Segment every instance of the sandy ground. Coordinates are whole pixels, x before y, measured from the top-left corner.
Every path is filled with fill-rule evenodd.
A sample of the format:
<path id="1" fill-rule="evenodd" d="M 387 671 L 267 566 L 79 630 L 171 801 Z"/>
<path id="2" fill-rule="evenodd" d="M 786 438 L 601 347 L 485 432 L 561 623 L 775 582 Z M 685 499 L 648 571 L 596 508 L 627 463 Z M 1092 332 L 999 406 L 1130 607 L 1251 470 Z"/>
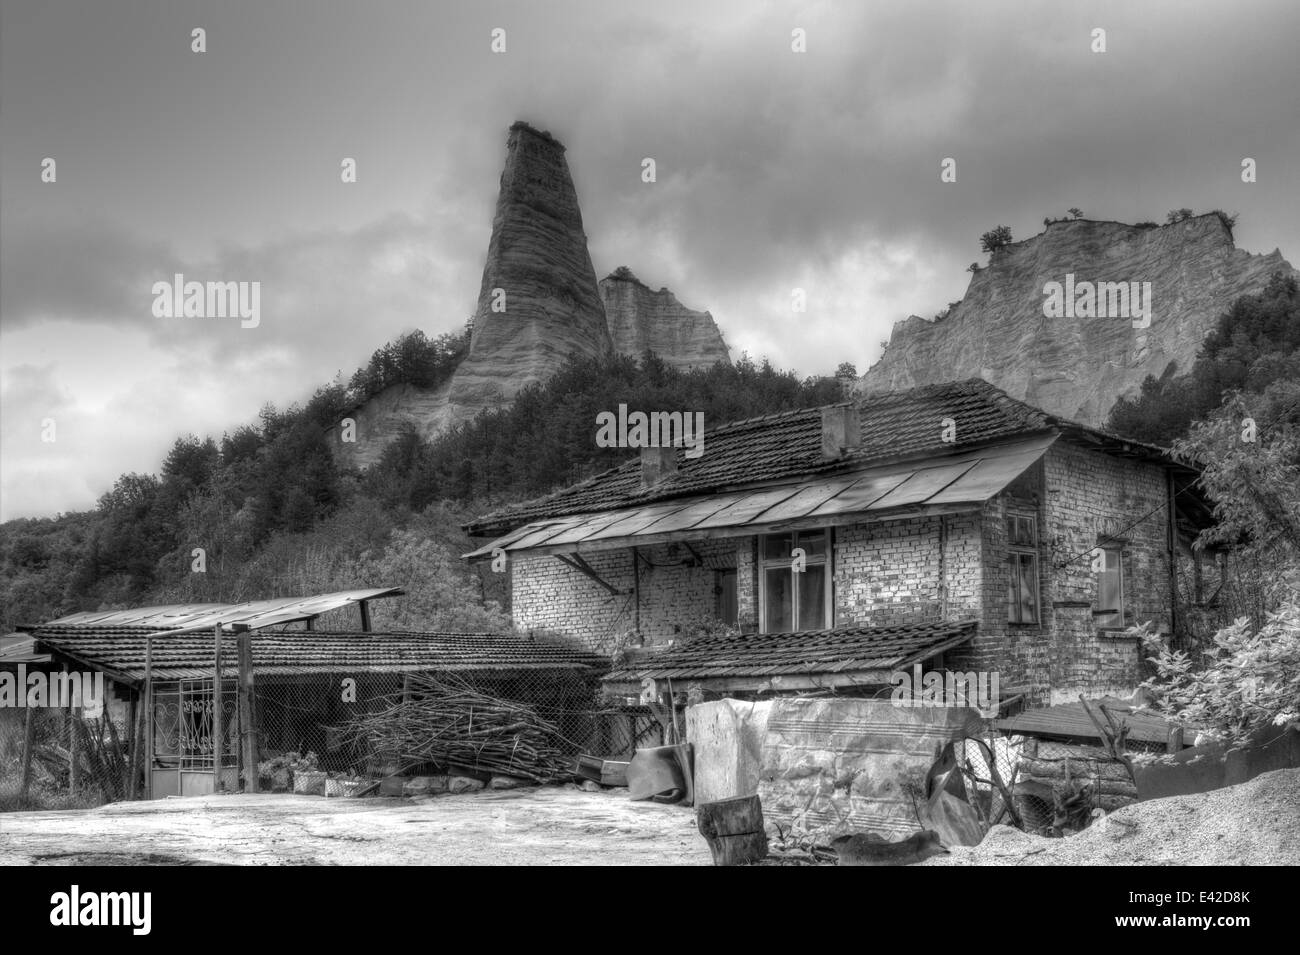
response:
<path id="1" fill-rule="evenodd" d="M 180 798 L 110 805 L 90 810 L 0 814 L 0 865 L 61 864 L 224 864 L 285 865 L 429 864 L 606 865 L 710 865 L 710 855 L 689 808 L 628 800 L 625 790 L 596 793 L 553 787 L 439 796 L 351 799 L 285 795 L 238 795 Z"/>
<path id="2" fill-rule="evenodd" d="M 1300 768 L 1273 771 L 1238 785 L 1195 795 L 1169 797 L 1133 804 L 1108 815 L 1081 832 L 1063 839 L 1050 839 L 1027 834 L 1006 826 L 995 826 L 977 847 L 953 847 L 951 854 L 928 859 L 921 865 L 1293 865 L 1300 865 Z"/>

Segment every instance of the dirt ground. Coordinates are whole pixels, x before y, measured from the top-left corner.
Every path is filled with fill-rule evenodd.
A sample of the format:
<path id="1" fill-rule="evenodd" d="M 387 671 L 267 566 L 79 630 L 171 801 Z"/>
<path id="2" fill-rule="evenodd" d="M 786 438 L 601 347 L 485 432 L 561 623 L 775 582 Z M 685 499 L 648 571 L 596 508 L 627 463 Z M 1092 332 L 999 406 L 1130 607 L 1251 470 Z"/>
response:
<path id="1" fill-rule="evenodd" d="M 89 810 L 0 814 L 0 865 L 148 865 L 167 864 L 305 865 L 424 864 L 455 865 L 710 865 L 710 855 L 689 808 L 628 800 L 625 790 L 596 793 L 557 787 L 549 787 L 438 796 L 351 799 L 285 795 L 237 795 L 179 798 L 111 805 Z"/>
<path id="2" fill-rule="evenodd" d="M 1242 784 L 1193 795 L 1167 797 L 1133 804 L 1104 817 L 1080 833 L 1061 839 L 1047 839 L 1004 826 L 995 826 L 977 847 L 954 847 L 950 854 L 927 859 L 922 865 L 1150 865 L 1161 866 L 1188 865 L 1300 865 L 1300 768 L 1271 771 Z"/>

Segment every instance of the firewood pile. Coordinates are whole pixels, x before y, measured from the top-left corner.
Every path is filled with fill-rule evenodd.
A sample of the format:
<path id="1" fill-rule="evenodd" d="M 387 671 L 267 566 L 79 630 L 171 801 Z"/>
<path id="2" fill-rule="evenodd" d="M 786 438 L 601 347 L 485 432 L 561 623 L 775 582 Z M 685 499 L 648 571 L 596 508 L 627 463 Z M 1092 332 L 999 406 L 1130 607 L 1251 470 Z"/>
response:
<path id="1" fill-rule="evenodd" d="M 399 762 L 406 768 L 430 764 L 446 769 L 521 777 L 543 782 L 571 773 L 573 759 L 562 751 L 564 739 L 558 726 L 540 716 L 532 706 L 486 694 L 466 681 L 447 675 L 412 675 L 407 693 L 384 698 L 378 710 L 354 718 L 339 727 L 346 741 Z"/>

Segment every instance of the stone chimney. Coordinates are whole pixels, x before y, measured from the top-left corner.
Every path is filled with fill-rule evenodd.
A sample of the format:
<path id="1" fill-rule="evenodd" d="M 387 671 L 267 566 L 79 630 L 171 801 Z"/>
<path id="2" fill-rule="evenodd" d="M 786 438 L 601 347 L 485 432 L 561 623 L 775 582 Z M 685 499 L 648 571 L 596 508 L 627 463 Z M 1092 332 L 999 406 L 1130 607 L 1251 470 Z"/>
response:
<path id="1" fill-rule="evenodd" d="M 821 409 L 822 460 L 832 460 L 840 458 L 846 449 L 859 447 L 861 443 L 861 435 L 858 408 L 852 403 L 825 407 Z"/>
<path id="2" fill-rule="evenodd" d="M 678 471 L 676 447 L 642 447 L 640 453 L 641 475 L 641 484 L 644 489 L 649 489 L 659 484 Z"/>

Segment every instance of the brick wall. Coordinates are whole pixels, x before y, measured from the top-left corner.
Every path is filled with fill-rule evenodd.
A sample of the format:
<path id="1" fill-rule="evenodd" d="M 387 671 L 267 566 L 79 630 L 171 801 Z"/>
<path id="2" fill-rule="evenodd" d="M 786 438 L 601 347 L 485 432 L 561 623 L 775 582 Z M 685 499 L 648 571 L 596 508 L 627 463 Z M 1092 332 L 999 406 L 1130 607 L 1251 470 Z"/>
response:
<path id="1" fill-rule="evenodd" d="M 1034 703 L 1074 701 L 1080 693 L 1090 696 L 1130 692 L 1141 679 L 1138 640 L 1098 629 L 1092 618 L 1098 595 L 1098 578 L 1086 553 L 1108 536 L 1121 533 L 1126 624 L 1151 620 L 1167 627 L 1169 562 L 1166 549 L 1165 474 L 1159 467 L 1108 456 L 1058 441 L 1037 465 L 984 507 L 982 518 L 983 580 L 984 606 L 979 634 L 969 647 L 948 657 L 950 667 L 999 672 L 1001 686 L 1028 689 Z M 1010 512 L 1037 516 L 1039 537 L 1039 625 L 1009 624 L 1006 612 L 1008 577 L 1005 517 Z"/>
<path id="2" fill-rule="evenodd" d="M 837 625 L 888 625 L 943 619 L 945 599 L 948 618 L 976 616 L 979 603 L 980 554 L 977 519 L 972 515 L 946 515 L 859 524 L 836 528 L 834 583 Z"/>
<path id="3" fill-rule="evenodd" d="M 1081 691 L 1090 696 L 1132 690 L 1140 679 L 1140 647 L 1137 640 L 1098 630 L 1091 617 L 1098 595 L 1098 578 L 1088 557 L 1072 559 L 1114 533 L 1122 537 L 1125 625 L 1153 620 L 1161 630 L 1169 626 L 1169 577 L 1167 491 L 1165 471 L 1155 466 L 1094 453 L 1057 441 L 1042 461 L 1048 489 L 1044 504 L 1047 532 L 1044 536 L 1044 551 L 1055 567 L 1043 595 L 1045 612 L 1051 614 L 1052 633 L 1050 677 L 1052 703 L 1075 699 Z"/>
<path id="4" fill-rule="evenodd" d="M 882 625 L 942 619 L 945 600 L 949 616 L 970 617 L 979 613 L 981 547 L 977 514 L 893 520 L 836 528 L 834 540 L 835 625 Z M 641 549 L 640 632 L 648 645 L 675 639 L 693 623 L 717 613 L 714 568 L 736 567 L 738 619 L 741 629 L 754 630 L 758 623 L 758 538 L 695 542 L 691 547 L 704 559 L 705 567 L 669 566 L 689 555 L 683 550 L 671 555 L 665 545 Z M 634 628 L 631 595 L 616 595 L 554 557 L 524 557 L 512 560 L 512 610 L 517 627 L 562 635 L 601 652 L 612 652 L 620 635 Z M 631 590 L 633 564 L 628 550 L 589 555 L 586 560 L 601 577 L 620 590 Z"/>
<path id="5" fill-rule="evenodd" d="M 1099 631 L 1092 619 L 1099 584 L 1088 557 L 1066 561 L 1095 547 L 1106 535 L 1122 533 L 1127 622 L 1168 621 L 1168 562 L 1166 549 L 1163 470 L 1057 442 L 1039 463 L 976 513 L 885 520 L 834 529 L 835 625 L 880 625 L 976 616 L 980 621 L 979 633 L 969 646 L 947 654 L 944 662 L 953 669 L 998 672 L 1002 688 L 1025 688 L 1036 703 L 1131 690 L 1140 679 L 1137 640 Z M 512 609 L 517 627 L 563 635 L 601 652 L 613 652 L 620 636 L 633 629 L 632 558 L 626 549 L 588 556 L 589 563 L 606 581 L 629 594 L 616 595 L 553 557 L 520 557 L 512 561 Z M 662 545 L 644 549 L 640 586 L 640 632 L 647 644 L 666 643 L 717 612 L 714 568 L 736 567 L 738 616 L 742 629 L 755 629 L 758 619 L 757 538 L 752 537 L 692 543 L 706 566 L 683 565 L 689 553 Z M 1037 517 L 1039 542 L 1039 623 L 1013 625 L 1007 621 L 1008 570 L 1005 516 L 1012 512 Z M 1154 512 L 1127 531 L 1123 528 L 1148 512 Z"/>
<path id="6" fill-rule="evenodd" d="M 585 555 L 591 568 L 612 586 L 628 593 L 616 595 L 587 576 L 551 556 L 522 556 L 511 560 L 512 615 L 517 628 L 562 636 L 598 652 L 613 653 L 620 637 L 635 628 L 631 550 L 622 549 Z M 752 539 L 693 542 L 691 548 L 703 559 L 704 567 L 687 565 L 695 559 L 684 547 L 671 551 L 667 545 L 640 548 L 639 629 L 647 643 L 663 643 L 681 634 L 691 623 L 717 614 L 716 569 L 737 568 L 742 552 L 752 553 Z"/>

